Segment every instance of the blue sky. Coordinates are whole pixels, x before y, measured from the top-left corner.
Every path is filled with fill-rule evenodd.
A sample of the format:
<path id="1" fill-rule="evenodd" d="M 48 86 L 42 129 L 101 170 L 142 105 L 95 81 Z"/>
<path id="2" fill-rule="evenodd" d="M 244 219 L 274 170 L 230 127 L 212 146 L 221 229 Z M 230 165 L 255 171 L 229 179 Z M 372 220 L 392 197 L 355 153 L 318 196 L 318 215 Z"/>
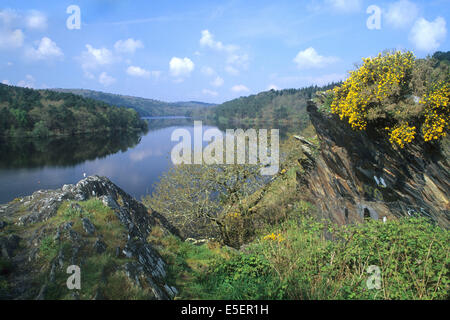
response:
<path id="1" fill-rule="evenodd" d="M 450 0 L 415 1 L 411 0 L 389 1 L 358 0 L 232 1 L 140 1 L 136 0 L 34 1 L 2 0 L 0 7 L 0 81 L 7 84 L 39 88 L 82 88 L 170 101 L 194 100 L 219 103 L 244 95 L 253 94 L 273 88 L 297 88 L 313 84 L 320 85 L 345 78 L 349 70 L 364 57 L 373 56 L 386 49 L 405 49 L 414 51 L 417 57 L 423 57 L 437 50 L 450 51 L 448 36 Z M 66 22 L 71 15 L 66 12 L 71 4 L 80 7 L 81 29 L 69 29 Z"/>

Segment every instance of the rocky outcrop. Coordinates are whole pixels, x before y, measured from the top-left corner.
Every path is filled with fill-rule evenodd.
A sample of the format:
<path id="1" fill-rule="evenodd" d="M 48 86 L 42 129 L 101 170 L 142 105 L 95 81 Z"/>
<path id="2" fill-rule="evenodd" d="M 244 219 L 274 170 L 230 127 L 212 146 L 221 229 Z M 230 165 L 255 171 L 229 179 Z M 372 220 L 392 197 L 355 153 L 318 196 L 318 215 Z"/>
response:
<path id="1" fill-rule="evenodd" d="M 359 132 L 352 130 L 348 124 L 333 115 L 321 113 L 311 101 L 308 106 L 309 115 L 321 145 L 315 148 L 304 142 L 304 157 L 298 160 L 304 171 L 297 178 L 302 191 L 317 207 L 318 214 L 340 224 L 362 221 L 366 218 L 379 219 L 391 219 L 406 216 L 424 216 L 447 228 L 450 226 L 449 195 L 450 172 L 447 158 L 440 149 L 428 144 L 415 143 L 405 149 L 395 150 L 386 139 L 378 136 L 376 132 Z"/>
<path id="2" fill-rule="evenodd" d="M 32 195 L 2 206 L 0 238 L 1 259 L 11 266 L 6 277 L 9 288 L 0 293 L 0 298 L 13 299 L 45 299 L 49 283 L 54 282 L 58 272 L 66 265 L 80 265 L 81 270 L 88 257 L 88 253 L 100 255 L 110 249 L 112 256 L 125 259 L 123 265 L 116 265 L 116 269 L 121 269 L 138 288 L 148 288 L 153 294 L 151 298 L 158 299 L 172 299 L 177 291 L 166 282 L 166 263 L 155 248 L 147 240 L 152 228 L 157 226 L 167 232 L 177 232 L 160 215 L 147 209 L 143 204 L 137 201 L 105 177 L 92 176 L 80 181 L 75 185 L 66 185 L 57 190 L 37 191 Z M 110 248 L 102 233 L 113 228 L 111 222 L 105 221 L 106 226 L 95 226 L 89 216 L 79 204 L 92 198 L 99 199 L 108 210 L 112 211 L 125 234 L 113 234 L 113 240 L 123 238 L 123 246 Z M 37 263 L 45 250 L 49 251 L 55 248 L 60 248 L 58 253 L 48 265 L 48 281 L 36 281 L 37 274 L 42 278 L 41 272 L 45 265 Z M 64 203 L 69 203 L 67 210 L 71 214 L 63 219 L 71 221 L 60 222 L 58 211 Z M 103 297 L 105 292 L 96 292 L 95 297 Z M 81 228 L 75 230 L 77 220 Z M 47 242 L 51 243 L 53 247 L 47 248 Z M 40 282 L 40 287 L 36 287 L 36 282 Z"/>

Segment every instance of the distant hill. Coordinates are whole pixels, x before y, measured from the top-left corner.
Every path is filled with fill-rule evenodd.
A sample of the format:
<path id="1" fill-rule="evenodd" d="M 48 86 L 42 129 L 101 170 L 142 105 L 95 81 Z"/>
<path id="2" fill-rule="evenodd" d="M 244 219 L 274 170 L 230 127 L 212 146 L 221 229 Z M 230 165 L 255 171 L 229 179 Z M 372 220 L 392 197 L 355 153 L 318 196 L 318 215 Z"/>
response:
<path id="1" fill-rule="evenodd" d="M 105 102 L 117 106 L 131 108 L 137 111 L 140 116 L 152 117 L 153 116 L 190 116 L 195 109 L 216 106 L 213 104 L 193 101 L 185 102 L 178 102 L 172 103 L 151 99 L 136 97 L 125 95 L 114 94 L 97 91 L 82 89 L 52 89 L 53 91 L 70 93 Z"/>
<path id="2" fill-rule="evenodd" d="M 58 92 L 47 90 L 37 90 L 0 84 L 0 136 L 33 136 L 66 135 L 92 132 L 143 129 L 147 129 L 147 123 L 141 119 L 136 111 L 128 108 L 119 108 L 100 101 L 84 97 L 70 93 Z"/>
<path id="3" fill-rule="evenodd" d="M 311 99 L 315 93 L 320 90 L 326 90 L 335 86 L 337 84 L 332 84 L 323 87 L 311 86 L 306 88 L 298 89 L 272 90 L 263 92 L 245 97 L 241 97 L 224 103 L 211 110 L 212 118 L 221 123 L 228 122 L 257 121 L 257 122 L 286 121 L 303 121 L 306 117 L 306 110 L 307 100 Z"/>
<path id="4" fill-rule="evenodd" d="M 169 104 L 173 106 L 188 107 L 192 108 L 213 107 L 218 105 L 216 104 L 207 103 L 195 101 L 188 101 L 186 102 L 179 102 L 171 103 Z"/>

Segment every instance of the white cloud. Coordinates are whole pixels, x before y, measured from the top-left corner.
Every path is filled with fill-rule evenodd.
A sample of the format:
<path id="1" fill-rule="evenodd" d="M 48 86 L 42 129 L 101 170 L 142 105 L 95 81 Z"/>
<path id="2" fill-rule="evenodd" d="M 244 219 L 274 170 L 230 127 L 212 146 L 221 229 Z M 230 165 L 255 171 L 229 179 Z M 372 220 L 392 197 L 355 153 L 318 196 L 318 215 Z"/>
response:
<path id="1" fill-rule="evenodd" d="M 216 74 L 215 70 L 212 68 L 207 66 L 203 66 L 205 67 L 202 67 L 201 72 L 207 76 L 212 76 Z"/>
<path id="2" fill-rule="evenodd" d="M 96 49 L 89 44 L 86 45 L 87 50 L 82 52 L 81 56 L 79 59 L 82 65 L 83 69 L 94 69 L 98 67 L 98 66 L 102 66 L 110 64 L 114 62 L 114 57 L 111 51 L 105 48 Z"/>
<path id="3" fill-rule="evenodd" d="M 413 23 L 417 16 L 419 11 L 417 5 L 407 0 L 400 0 L 389 5 L 388 9 L 385 14 L 387 23 L 391 25 L 396 28 L 403 28 L 407 27 Z"/>
<path id="4" fill-rule="evenodd" d="M 25 19 L 26 25 L 29 29 L 34 29 L 43 30 L 47 28 L 47 18 L 42 12 L 35 10 L 31 10 Z"/>
<path id="5" fill-rule="evenodd" d="M 115 43 L 114 47 L 118 52 L 125 53 L 134 53 L 137 49 L 145 47 L 144 46 L 141 40 L 135 40 L 131 38 L 130 38 L 126 40 L 120 40 Z"/>
<path id="6" fill-rule="evenodd" d="M 16 20 L 19 16 L 16 12 L 16 11 L 10 9 L 0 10 L 0 21 L 4 26 L 8 27 L 12 24 L 14 20 Z"/>
<path id="7" fill-rule="evenodd" d="M 150 77 L 150 72 L 142 68 L 135 66 L 129 66 L 126 71 L 128 75 L 139 77 L 143 77 L 146 78 Z"/>
<path id="8" fill-rule="evenodd" d="M 231 44 L 226 45 L 220 41 L 216 41 L 212 33 L 208 30 L 202 30 L 201 33 L 200 45 L 217 51 L 226 54 L 226 63 L 228 67 L 232 70 L 230 73 L 238 74 L 238 68 L 245 69 L 248 67 L 249 58 L 247 54 L 240 52 L 239 46 Z"/>
<path id="9" fill-rule="evenodd" d="M 18 48 L 22 46 L 24 41 L 24 34 L 21 29 L 17 29 L 15 30 L 0 30 L 0 49 L 5 49 Z"/>
<path id="10" fill-rule="evenodd" d="M 170 60 L 169 65 L 170 73 L 175 77 L 182 77 L 189 76 L 192 71 L 193 71 L 195 67 L 194 63 L 187 57 L 183 58 L 174 57 Z"/>
<path id="11" fill-rule="evenodd" d="M 236 93 L 247 92 L 251 91 L 244 85 L 236 85 L 232 87 L 231 90 L 232 91 Z"/>
<path id="12" fill-rule="evenodd" d="M 149 71 L 140 67 L 136 66 L 129 66 L 126 71 L 128 75 L 136 77 L 148 78 L 153 77 L 158 79 L 161 74 L 161 72 L 159 71 Z"/>
<path id="13" fill-rule="evenodd" d="M 445 39 L 447 31 L 446 26 L 446 22 L 444 18 L 438 16 L 434 21 L 430 22 L 423 18 L 419 18 L 415 23 L 411 31 L 410 36 L 410 41 L 415 45 L 417 49 L 427 52 L 431 52 L 436 50 Z"/>
<path id="14" fill-rule="evenodd" d="M 84 77 L 85 77 L 92 80 L 95 79 L 95 76 L 91 73 L 87 71 L 84 71 Z"/>
<path id="15" fill-rule="evenodd" d="M 22 80 L 17 83 L 17 86 L 22 87 L 31 88 L 35 88 L 35 80 L 33 76 L 28 74 L 27 76 L 26 74 L 25 80 Z"/>
<path id="16" fill-rule="evenodd" d="M 14 10 L 9 9 L 0 10 L 0 49 L 13 49 L 21 47 L 23 46 L 25 36 L 22 30 L 17 28 L 13 28 L 13 26 L 20 17 Z"/>
<path id="17" fill-rule="evenodd" d="M 116 82 L 116 79 L 110 76 L 105 72 L 102 72 L 99 77 L 99 83 L 106 87 L 111 85 L 112 84 Z"/>
<path id="18" fill-rule="evenodd" d="M 8 80 L 2 80 L 2 84 L 9 85 L 10 85 L 10 81 Z"/>
<path id="19" fill-rule="evenodd" d="M 218 76 L 217 76 L 211 84 L 212 86 L 217 87 L 221 87 L 224 83 L 224 82 L 223 78 L 222 78 Z"/>
<path id="20" fill-rule="evenodd" d="M 239 70 L 231 66 L 226 66 L 225 69 L 226 72 L 231 75 L 236 76 L 240 74 Z"/>
<path id="21" fill-rule="evenodd" d="M 361 8 L 362 1 L 360 0 L 326 0 L 325 4 L 330 6 L 334 9 L 340 12 L 346 12 L 344 13 L 351 12 L 355 12 L 360 10 Z"/>
<path id="22" fill-rule="evenodd" d="M 155 78 L 159 78 L 160 77 L 162 72 L 161 71 L 153 70 L 154 71 L 150 71 L 151 76 Z"/>
<path id="23" fill-rule="evenodd" d="M 200 45 L 204 47 L 208 47 L 216 50 L 221 51 L 233 52 L 239 49 L 239 47 L 234 45 L 224 45 L 222 42 L 214 40 L 214 36 L 208 31 L 210 30 L 204 30 L 201 32 L 202 36 L 200 40 Z"/>
<path id="24" fill-rule="evenodd" d="M 37 48 L 30 48 L 27 50 L 27 54 L 30 59 L 35 60 L 43 60 L 55 58 L 59 58 L 63 56 L 63 54 L 62 50 L 58 47 L 54 41 L 47 37 L 43 37 L 39 42 Z"/>
<path id="25" fill-rule="evenodd" d="M 279 87 L 277 86 L 278 85 L 270 84 L 267 89 L 268 90 L 279 90 Z"/>
<path id="26" fill-rule="evenodd" d="M 202 92 L 205 95 L 214 96 L 212 97 L 218 96 L 218 93 L 215 91 L 207 89 L 203 89 Z"/>
<path id="27" fill-rule="evenodd" d="M 294 59 L 293 61 L 297 64 L 298 68 L 302 69 L 315 68 L 322 68 L 339 60 L 335 57 L 327 57 L 319 55 L 314 48 L 310 47 L 303 51 L 300 51 Z"/>
<path id="28" fill-rule="evenodd" d="M 247 68 L 248 64 L 249 58 L 247 54 L 230 54 L 227 58 L 226 62 L 230 65 L 234 65 L 238 67 L 245 68 L 243 69 Z"/>

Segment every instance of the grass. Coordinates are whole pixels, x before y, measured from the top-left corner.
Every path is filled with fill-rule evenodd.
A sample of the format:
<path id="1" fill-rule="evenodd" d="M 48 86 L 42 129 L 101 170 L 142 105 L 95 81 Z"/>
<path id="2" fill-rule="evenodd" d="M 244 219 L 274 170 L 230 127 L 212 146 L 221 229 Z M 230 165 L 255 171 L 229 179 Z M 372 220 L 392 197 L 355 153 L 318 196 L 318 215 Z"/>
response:
<path id="1" fill-rule="evenodd" d="M 276 234 L 281 234 L 280 240 L 263 239 L 262 237 L 254 241 L 243 251 L 237 252 L 211 245 L 194 246 L 171 236 L 161 241 L 167 246 L 163 256 L 169 263 L 169 280 L 180 292 L 177 299 L 228 299 L 232 300 L 251 299 L 298 299 L 302 300 L 333 299 L 397 299 L 401 300 L 418 299 L 448 299 L 450 282 L 448 277 L 449 253 L 447 245 L 450 239 L 449 232 L 422 219 L 403 219 L 385 223 L 373 221 L 347 227 L 339 227 L 302 216 L 285 221 L 271 230 Z M 380 269 L 380 288 L 369 288 L 368 283 L 373 275 L 367 268 L 372 265 Z M 325 232 L 332 236 L 325 238 Z"/>
<path id="2" fill-rule="evenodd" d="M 87 218 L 92 222 L 96 229 L 95 235 L 89 236 L 85 235 L 85 236 L 92 239 L 96 238 L 98 234 L 101 234 L 110 248 L 114 249 L 118 246 L 124 247 L 126 239 L 126 230 L 115 214 L 110 208 L 103 205 L 102 201 L 96 198 L 93 198 L 87 201 L 71 202 L 65 202 L 61 205 L 53 222 L 57 225 L 64 222 L 70 221 L 74 222 L 73 228 L 77 233 L 85 234 L 82 224 L 82 218 Z M 80 206 L 82 210 L 74 210 L 71 206 L 71 204 L 76 204 Z"/>
<path id="3" fill-rule="evenodd" d="M 149 288 L 139 288 L 127 277 L 122 268 L 124 264 L 135 260 L 115 256 L 115 251 L 117 247 L 123 248 L 126 243 L 126 230 L 112 210 L 103 205 L 102 201 L 96 198 L 86 201 L 72 202 L 66 201 L 60 207 L 56 215 L 46 222 L 52 231 L 40 242 L 40 257 L 39 261 L 41 272 L 38 281 L 41 285 L 47 283 L 46 299 L 72 299 L 72 291 L 66 288 L 65 283 L 69 275 L 65 272 L 70 263 L 69 262 L 72 255 L 72 244 L 64 238 L 60 242 L 54 239 L 55 229 L 67 222 L 73 222 L 72 229 L 81 235 L 85 244 L 79 252 L 79 257 L 83 257 L 83 262 L 81 266 L 81 282 L 82 286 L 78 293 L 81 299 L 92 299 L 99 290 L 105 299 L 147 299 L 153 297 Z M 65 259 L 63 268 L 56 267 L 55 282 L 47 282 L 52 263 L 62 249 Z M 99 254 L 93 249 L 93 245 L 100 234 L 107 247 L 106 252 Z M 82 225 L 82 218 L 88 218 L 93 224 L 96 230 L 93 235 L 86 234 Z M 73 209 L 73 204 L 79 205 L 81 209 Z"/>
<path id="4" fill-rule="evenodd" d="M 317 209 L 311 204 L 301 199 L 295 186 L 297 168 L 286 166 L 286 171 L 279 176 L 259 194 L 251 195 L 244 204 L 249 215 L 254 221 L 253 239 L 242 251 L 230 250 L 215 243 L 199 246 L 186 243 L 173 236 L 164 236 L 162 231 L 155 229 L 149 239 L 161 252 L 168 264 L 170 284 L 175 286 L 179 291 L 177 299 L 297 299 L 301 300 L 352 299 L 448 299 L 450 286 L 448 267 L 450 263 L 448 244 L 450 240 L 450 233 L 424 219 L 408 218 L 383 222 L 370 220 L 360 224 L 337 226 L 328 221 L 319 221 L 314 218 Z M 371 266 L 376 266 L 380 272 L 379 287 L 370 289 L 368 283 L 375 275 L 367 270 Z M 273 237 L 264 237 L 273 233 Z"/>

